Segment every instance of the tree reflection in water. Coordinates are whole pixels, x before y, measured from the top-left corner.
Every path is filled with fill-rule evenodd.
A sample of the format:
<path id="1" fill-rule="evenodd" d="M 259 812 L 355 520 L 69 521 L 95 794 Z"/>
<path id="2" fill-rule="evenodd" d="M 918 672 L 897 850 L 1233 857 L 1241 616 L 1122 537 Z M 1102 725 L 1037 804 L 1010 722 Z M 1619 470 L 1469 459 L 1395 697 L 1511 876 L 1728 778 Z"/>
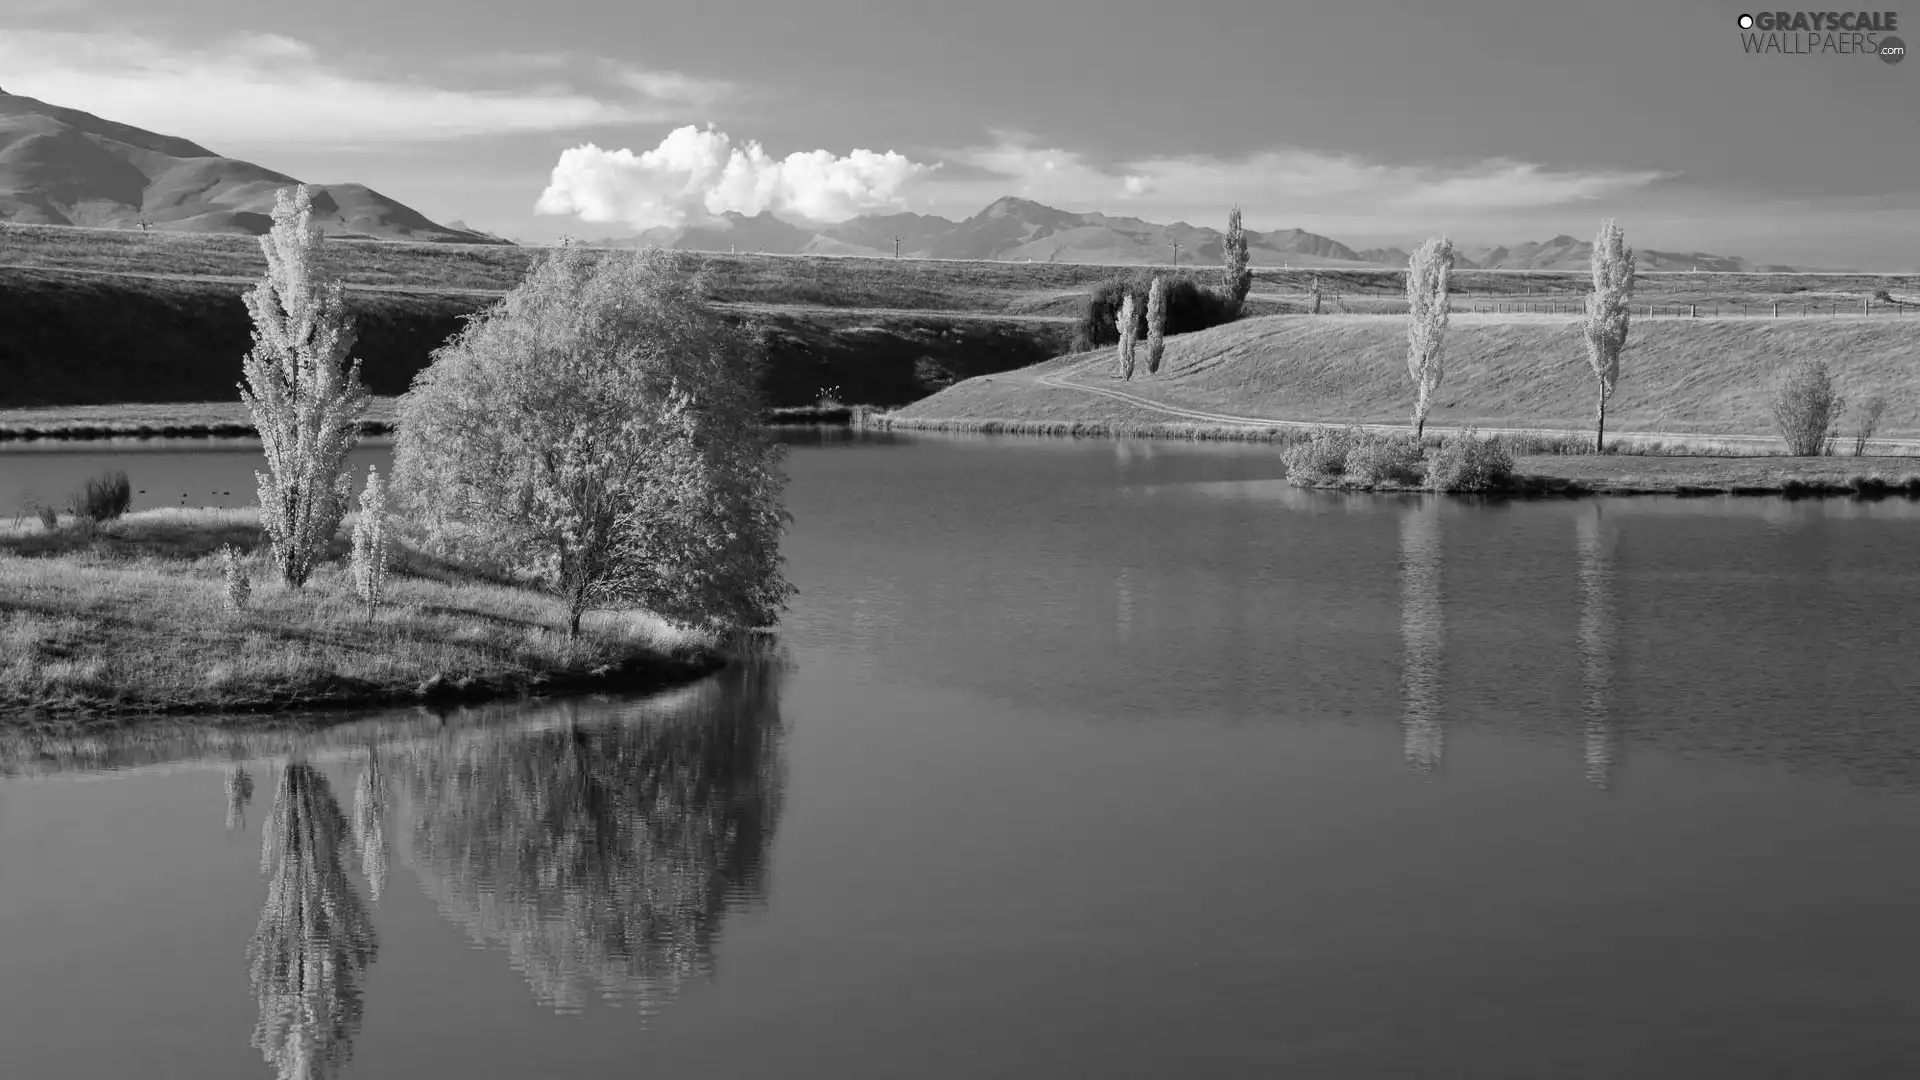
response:
<path id="1" fill-rule="evenodd" d="M 1588 782 L 1604 791 L 1612 785 L 1617 761 L 1616 736 L 1611 721 L 1611 671 L 1617 635 L 1615 622 L 1611 557 L 1602 531 L 1599 500 L 1595 501 L 1593 514 L 1578 517 L 1576 527 L 1580 560 L 1579 575 L 1582 600 L 1578 634 L 1582 661 L 1583 715 L 1583 747 Z"/>
<path id="2" fill-rule="evenodd" d="M 541 1004 L 560 1011 L 581 1011 L 593 995 L 649 1014 L 666 1003 L 686 980 L 711 974 L 713 950 L 724 914 L 764 901 L 768 855 L 780 804 L 776 666 L 753 663 L 727 672 L 664 705 L 557 704 L 534 725 L 471 731 L 427 744 L 394 748 L 384 762 L 397 790 L 395 835 L 401 854 L 446 918 L 464 928 L 475 942 L 504 949 Z"/>
<path id="3" fill-rule="evenodd" d="M 351 1055 L 351 1042 L 363 1017 L 360 981 L 377 952 L 377 939 L 369 914 L 340 862 L 349 826 L 323 773 L 298 759 L 283 766 L 278 792 L 263 829 L 262 871 L 269 876 L 268 896 L 248 952 L 250 975 L 260 1012 L 252 1043 L 285 1080 L 334 1076 Z"/>
<path id="4" fill-rule="evenodd" d="M 253 793 L 253 782 L 251 776 L 243 765 L 232 765 L 226 770 L 225 789 L 227 804 L 225 823 L 228 832 L 244 829 L 246 822 L 246 809 L 251 801 Z"/>
<path id="5" fill-rule="evenodd" d="M 1431 774 L 1443 765 L 1445 734 L 1440 705 L 1443 644 L 1441 593 L 1440 507 L 1435 499 L 1424 499 L 1401 516 L 1401 625 L 1403 641 L 1403 687 L 1405 696 L 1404 753 L 1408 766 L 1418 773 Z"/>

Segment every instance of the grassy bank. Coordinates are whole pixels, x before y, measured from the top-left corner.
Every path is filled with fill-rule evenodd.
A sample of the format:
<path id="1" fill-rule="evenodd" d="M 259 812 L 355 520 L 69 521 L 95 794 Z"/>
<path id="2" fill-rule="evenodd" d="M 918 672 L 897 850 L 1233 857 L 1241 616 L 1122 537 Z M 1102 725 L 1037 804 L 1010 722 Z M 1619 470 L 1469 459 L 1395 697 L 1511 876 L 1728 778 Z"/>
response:
<path id="1" fill-rule="evenodd" d="M 1360 316 L 1260 317 L 1168 340 L 1163 372 L 1121 381 L 1107 356 L 1088 354 L 961 384 L 892 413 L 896 426 L 938 422 L 1005 420 L 1059 424 L 1180 419 L 1220 423 L 1225 416 L 1274 421 L 1395 424 L 1407 422 L 1413 396 L 1405 372 L 1405 321 Z M 1890 404 L 1879 430 L 1881 438 L 1920 438 L 1920 318 L 1838 319 L 1649 320 L 1635 325 L 1607 423 L 1612 430 L 1686 433 L 1701 437 L 1771 434 L 1770 394 L 1779 367 L 1805 355 L 1827 359 L 1841 392 L 1854 401 L 1885 393 Z M 1576 322 L 1566 318 L 1456 315 L 1447 339 L 1448 373 L 1428 422 L 1435 425 L 1578 430 L 1592 426 L 1595 391 Z"/>
<path id="2" fill-rule="evenodd" d="M 0 409 L 0 441 L 141 439 L 160 438 L 254 438 L 257 433 L 246 405 L 236 400 L 155 405 L 139 404 L 60 406 L 22 409 Z M 856 406 L 829 404 L 776 407 L 765 412 L 768 425 L 817 424 L 847 425 L 855 422 Z M 363 436 L 379 437 L 392 435 L 397 398 L 374 397 L 361 426 Z"/>
<path id="3" fill-rule="evenodd" d="M 301 591 L 285 589 L 271 571 L 255 511 L 157 510 L 133 514 L 89 530 L 67 519 L 50 532 L 37 521 L 0 526 L 0 712 L 13 725 L 70 725 L 163 714 L 242 714 L 295 709 L 324 709 L 609 689 L 645 689 L 689 681 L 722 665 L 716 641 L 641 613 L 591 613 L 578 639 L 568 640 L 560 605 L 539 593 L 470 574 L 401 547 L 386 603 L 369 618 L 338 563 L 353 522 L 344 523 L 331 562 Z M 229 543 L 254 553 L 245 561 L 255 585 L 247 610 L 226 612 L 218 548 Z"/>

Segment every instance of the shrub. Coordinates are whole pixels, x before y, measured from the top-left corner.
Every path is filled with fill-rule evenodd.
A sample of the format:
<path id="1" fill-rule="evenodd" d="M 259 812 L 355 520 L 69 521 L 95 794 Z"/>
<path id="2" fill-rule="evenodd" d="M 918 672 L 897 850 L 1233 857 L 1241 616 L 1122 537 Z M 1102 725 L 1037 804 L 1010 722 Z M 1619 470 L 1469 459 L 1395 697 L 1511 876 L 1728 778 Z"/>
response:
<path id="1" fill-rule="evenodd" d="M 1792 363 L 1776 386 L 1773 404 L 1774 418 L 1790 453 L 1795 456 L 1818 456 L 1831 453 L 1845 405 L 1844 400 L 1836 392 L 1826 364 L 1818 358 L 1808 357 Z"/>
<path id="2" fill-rule="evenodd" d="M 1117 344 L 1119 340 L 1119 313 L 1126 296 L 1133 296 L 1137 338 L 1146 338 L 1148 331 L 1146 319 L 1152 277 L 1142 273 L 1132 278 L 1117 278 L 1099 284 L 1088 297 L 1087 304 L 1075 329 L 1075 341 L 1083 351 Z M 1188 333 L 1226 324 L 1235 318 L 1229 299 L 1187 277 L 1177 276 L 1165 279 L 1166 336 Z"/>
<path id="3" fill-rule="evenodd" d="M 400 402 L 395 447 L 395 495 L 429 552 L 507 573 L 551 591 L 566 606 L 572 636 L 588 607 L 641 605 L 672 621 L 722 632 L 770 624 L 793 592 L 782 576 L 779 538 L 789 519 L 781 505 L 780 447 L 761 425 L 762 340 L 714 313 L 704 302 L 705 282 L 679 273 L 672 253 L 655 249 L 594 255 L 568 246 L 537 262 L 524 281 L 437 352 Z"/>
<path id="4" fill-rule="evenodd" d="M 1853 456 L 1864 456 L 1867 448 L 1888 406 L 1888 399 L 1883 395 L 1873 395 L 1865 404 L 1856 425 L 1852 449 Z"/>
<path id="5" fill-rule="evenodd" d="M 68 511 L 82 522 L 94 523 L 116 519 L 124 515 L 130 506 L 131 490 L 127 473 L 116 470 L 102 473 L 85 481 L 82 487 L 69 497 Z M 47 513 L 43 511 L 42 518 L 44 524 Z"/>
<path id="6" fill-rule="evenodd" d="M 1358 427 L 1337 428 L 1328 426 L 1314 426 L 1304 440 L 1286 448 L 1282 453 L 1282 459 L 1289 481 L 1302 486 L 1330 482 L 1344 475 L 1348 458 L 1360 434 Z"/>
<path id="7" fill-rule="evenodd" d="M 1344 463 L 1344 481 L 1355 486 L 1371 488 L 1386 483 L 1410 484 L 1420 479 L 1419 469 L 1424 457 L 1424 449 L 1419 438 L 1402 433 L 1390 434 L 1369 433 L 1362 431 L 1353 441 Z"/>
<path id="8" fill-rule="evenodd" d="M 1499 437 L 1479 438 L 1477 429 L 1469 428 L 1465 432 L 1448 436 L 1429 457 L 1427 463 L 1427 483 L 1436 492 L 1465 493 L 1484 492 L 1502 489 L 1510 482 L 1514 465 L 1512 454 Z"/>
<path id="9" fill-rule="evenodd" d="M 44 505 L 37 508 L 37 515 L 44 529 L 50 533 L 59 527 L 58 514 L 54 507 Z"/>
<path id="10" fill-rule="evenodd" d="M 251 584 L 242 561 L 242 553 L 229 543 L 219 550 L 222 562 L 224 589 L 224 608 L 230 612 L 238 612 L 246 609 L 250 600 Z"/>
<path id="11" fill-rule="evenodd" d="M 346 512 L 350 483 L 345 459 L 357 440 L 369 396 L 359 380 L 359 362 L 346 360 L 355 340 L 345 305 L 343 284 L 326 273 L 318 260 L 324 236 L 311 221 L 311 195 L 305 184 L 278 192 L 271 231 L 259 241 L 268 266 L 264 279 L 244 296 L 253 324 L 254 345 L 245 358 L 241 399 L 249 408 L 262 441 L 269 472 L 257 473 L 262 524 L 283 577 L 292 588 L 301 588 L 324 555 Z"/>

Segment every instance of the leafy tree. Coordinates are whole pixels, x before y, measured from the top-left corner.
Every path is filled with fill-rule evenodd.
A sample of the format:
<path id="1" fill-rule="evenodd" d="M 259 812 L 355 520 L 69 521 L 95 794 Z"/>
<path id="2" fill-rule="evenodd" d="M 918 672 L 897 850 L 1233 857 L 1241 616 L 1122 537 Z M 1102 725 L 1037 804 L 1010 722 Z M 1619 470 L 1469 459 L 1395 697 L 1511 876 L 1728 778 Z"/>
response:
<path id="1" fill-rule="evenodd" d="M 360 599 L 371 608 L 381 603 L 389 564 L 389 544 L 385 487 L 375 466 L 370 466 L 367 480 L 359 502 L 359 516 L 352 534 L 352 555 L 351 570 L 356 592 Z"/>
<path id="2" fill-rule="evenodd" d="M 1606 407 L 1617 385 L 1621 353 L 1628 337 L 1631 302 L 1635 280 L 1634 252 L 1624 242 L 1624 233 L 1611 218 L 1604 221 L 1594 242 L 1591 263 L 1594 289 L 1587 300 L 1584 328 L 1588 360 L 1598 382 L 1595 453 L 1604 453 L 1604 431 Z"/>
<path id="3" fill-rule="evenodd" d="M 1845 401 L 1837 392 L 1826 363 L 1818 357 L 1802 357 L 1788 368 L 1776 386 L 1773 405 L 1774 418 L 1790 453 L 1795 456 L 1819 456 L 1831 453 L 1845 409 Z"/>
<path id="4" fill-rule="evenodd" d="M 1236 205 L 1230 212 L 1224 243 L 1224 264 L 1222 274 L 1222 294 L 1226 299 L 1229 310 L 1236 314 L 1240 311 L 1251 286 L 1252 278 L 1247 238 L 1243 227 L 1241 210 Z"/>
<path id="5" fill-rule="evenodd" d="M 1454 261 L 1454 249 L 1450 240 L 1444 237 L 1425 241 L 1410 256 L 1407 283 L 1409 306 L 1408 339 L 1408 371 L 1417 391 L 1413 417 L 1416 437 L 1422 436 L 1433 397 L 1444 377 L 1444 334 L 1449 321 L 1448 282 Z"/>
<path id="6" fill-rule="evenodd" d="M 1166 291 L 1163 279 L 1156 276 L 1151 283 L 1147 307 L 1148 345 L 1147 368 L 1148 374 L 1158 374 L 1163 354 L 1166 323 Z"/>
<path id="7" fill-rule="evenodd" d="M 322 233 L 311 221 L 311 195 L 305 184 L 278 192 L 271 231 L 259 241 L 269 267 L 261 283 L 244 296 L 253 324 L 253 347 L 244 360 L 241 398 L 250 410 L 263 443 L 269 472 L 257 474 L 262 522 L 283 578 L 293 589 L 304 586 L 346 513 L 350 481 L 345 462 L 357 439 L 368 396 L 359 379 L 359 362 L 346 360 L 356 338 L 345 309 L 344 286 L 321 266 Z"/>
<path id="8" fill-rule="evenodd" d="M 674 621 L 726 631 L 771 624 L 793 590 L 782 577 L 779 538 L 789 519 L 781 504 L 780 448 L 761 427 L 760 378 L 763 350 L 754 334 L 714 313 L 704 302 L 704 281 L 677 271 L 672 254 L 656 250 L 595 254 L 573 245 L 549 254 L 498 305 L 474 317 L 418 377 L 400 403 L 396 442 L 396 496 L 430 550 L 506 571 L 548 589 L 566 604 L 571 635 L 588 608 L 638 604 Z"/>
<path id="9" fill-rule="evenodd" d="M 1117 321 L 1119 336 L 1117 355 L 1121 377 L 1127 380 L 1132 378 L 1135 366 L 1136 332 L 1136 303 L 1130 291 L 1123 299 Z"/>
<path id="10" fill-rule="evenodd" d="M 1117 278 L 1100 283 L 1089 296 L 1075 336 L 1088 350 L 1116 344 L 1119 339 L 1120 309 L 1127 296 L 1133 297 L 1135 336 L 1142 339 L 1148 335 L 1146 316 L 1150 298 L 1152 275 L 1141 273 L 1129 278 Z M 1170 336 L 1198 331 L 1232 322 L 1234 317 L 1223 294 L 1184 275 L 1163 277 L 1166 312 L 1165 335 Z"/>

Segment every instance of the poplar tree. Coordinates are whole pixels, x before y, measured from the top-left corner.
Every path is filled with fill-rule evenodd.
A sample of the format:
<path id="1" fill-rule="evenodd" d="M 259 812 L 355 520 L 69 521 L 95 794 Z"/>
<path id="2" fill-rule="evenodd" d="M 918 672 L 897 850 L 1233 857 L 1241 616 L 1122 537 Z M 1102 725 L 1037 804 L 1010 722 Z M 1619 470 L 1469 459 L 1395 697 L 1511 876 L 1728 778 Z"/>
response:
<path id="1" fill-rule="evenodd" d="M 1243 227 L 1241 210 L 1237 206 L 1231 209 L 1224 243 L 1223 294 L 1227 299 L 1232 313 L 1238 314 L 1250 289 L 1252 279 L 1247 238 Z"/>
<path id="2" fill-rule="evenodd" d="M 1119 333 L 1118 352 L 1119 369 L 1122 379 L 1131 380 L 1134 371 L 1137 328 L 1136 321 L 1138 317 L 1133 295 L 1130 289 L 1122 303 L 1117 319 L 1117 328 Z"/>
<path id="3" fill-rule="evenodd" d="M 1166 318 L 1166 289 L 1163 279 L 1157 276 L 1151 282 L 1147 310 L 1148 336 L 1147 370 L 1149 374 L 1158 374 L 1164 350 Z"/>
<path id="4" fill-rule="evenodd" d="M 1598 383 L 1595 453 L 1603 453 L 1606 405 L 1616 389 L 1621 355 L 1629 333 L 1631 303 L 1635 280 L 1634 252 L 1624 242 L 1624 233 L 1611 218 L 1603 222 L 1594 242 L 1591 260 L 1593 291 L 1587 299 L 1584 327 L 1587 356 Z"/>
<path id="5" fill-rule="evenodd" d="M 321 266 L 322 232 L 311 222 L 311 192 L 303 185 L 278 191 L 271 231 L 259 240 L 269 268 L 260 283 L 244 296 L 253 324 L 253 346 L 244 360 L 241 398 L 250 410 L 263 445 L 269 471 L 257 474 L 262 523 L 285 583 L 297 589 L 305 585 L 345 515 L 351 486 L 345 460 L 356 442 L 369 397 L 359 381 L 359 362 L 347 360 L 356 337 L 345 307 L 344 286 Z"/>
<path id="6" fill-rule="evenodd" d="M 1449 238 L 1441 237 L 1425 241 L 1410 256 L 1407 283 L 1409 306 L 1408 339 L 1408 372 L 1417 392 L 1413 417 L 1417 438 L 1423 435 L 1425 422 L 1435 394 L 1444 377 L 1444 333 L 1449 321 L 1449 280 L 1454 261 L 1454 248 Z"/>

